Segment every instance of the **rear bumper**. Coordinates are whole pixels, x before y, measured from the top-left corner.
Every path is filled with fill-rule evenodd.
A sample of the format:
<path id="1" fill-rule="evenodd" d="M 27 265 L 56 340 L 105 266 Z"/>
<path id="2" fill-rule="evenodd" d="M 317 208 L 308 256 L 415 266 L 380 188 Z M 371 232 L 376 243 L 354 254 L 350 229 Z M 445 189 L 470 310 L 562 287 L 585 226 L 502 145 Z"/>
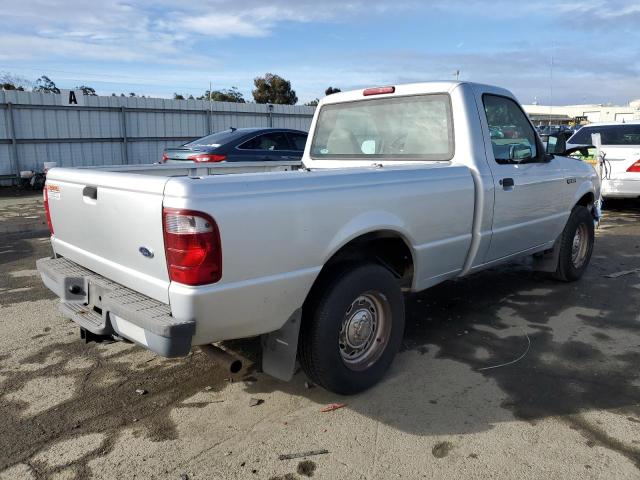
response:
<path id="1" fill-rule="evenodd" d="M 42 258 L 35 263 L 45 285 L 61 299 L 60 308 L 63 314 L 85 329 L 97 335 L 107 335 L 116 334 L 143 346 L 165 357 L 185 356 L 190 351 L 192 339 L 195 332 L 195 320 L 180 321 L 171 316 L 170 306 L 127 288 L 89 270 L 65 258 Z"/>
<path id="2" fill-rule="evenodd" d="M 640 197 L 640 178 L 626 179 L 616 178 L 618 179 L 603 179 L 601 188 L 603 197 L 612 198 L 633 198 Z"/>

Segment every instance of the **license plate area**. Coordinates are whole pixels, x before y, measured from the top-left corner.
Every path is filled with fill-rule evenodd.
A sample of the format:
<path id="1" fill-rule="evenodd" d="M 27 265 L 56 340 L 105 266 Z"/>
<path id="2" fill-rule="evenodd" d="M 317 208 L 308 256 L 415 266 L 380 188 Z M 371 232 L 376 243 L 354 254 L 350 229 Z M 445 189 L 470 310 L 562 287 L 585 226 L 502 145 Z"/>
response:
<path id="1" fill-rule="evenodd" d="M 111 291 L 103 286 L 94 282 L 88 281 L 87 290 L 87 305 L 93 310 L 97 313 L 102 314 L 103 302 L 102 304 L 103 296 Z"/>

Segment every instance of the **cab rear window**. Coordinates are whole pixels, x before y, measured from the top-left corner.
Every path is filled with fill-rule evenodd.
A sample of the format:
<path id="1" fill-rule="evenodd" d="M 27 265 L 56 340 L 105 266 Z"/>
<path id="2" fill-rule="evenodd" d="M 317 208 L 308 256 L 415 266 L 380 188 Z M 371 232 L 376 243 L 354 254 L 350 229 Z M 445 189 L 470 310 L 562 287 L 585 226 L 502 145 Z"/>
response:
<path id="1" fill-rule="evenodd" d="M 311 157 L 315 159 L 350 159 L 367 157 L 376 159 L 395 160 L 449 160 L 453 157 L 454 145 L 450 99 L 446 93 L 378 99 L 326 105 L 320 111 L 310 151 Z"/>

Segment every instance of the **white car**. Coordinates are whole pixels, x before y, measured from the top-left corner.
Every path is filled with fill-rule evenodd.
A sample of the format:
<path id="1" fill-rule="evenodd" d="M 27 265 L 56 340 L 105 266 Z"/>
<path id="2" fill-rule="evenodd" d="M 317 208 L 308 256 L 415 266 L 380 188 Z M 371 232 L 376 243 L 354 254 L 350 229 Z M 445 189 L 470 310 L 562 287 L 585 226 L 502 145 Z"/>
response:
<path id="1" fill-rule="evenodd" d="M 593 123 L 582 128 L 567 140 L 567 149 L 580 146 L 592 144 L 591 134 L 601 133 L 602 150 L 605 154 L 605 166 L 602 184 L 602 195 L 606 197 L 627 198 L 635 198 L 640 197 L 640 121 L 633 121 L 625 123 Z"/>

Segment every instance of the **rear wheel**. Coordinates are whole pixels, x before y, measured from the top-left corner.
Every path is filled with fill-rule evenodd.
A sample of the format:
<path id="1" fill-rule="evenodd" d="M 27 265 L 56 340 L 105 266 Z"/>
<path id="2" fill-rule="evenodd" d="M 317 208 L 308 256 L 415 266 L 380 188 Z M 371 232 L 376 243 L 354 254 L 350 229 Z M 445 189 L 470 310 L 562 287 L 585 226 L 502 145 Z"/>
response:
<path id="1" fill-rule="evenodd" d="M 322 283 L 313 297 L 305 306 L 299 345 L 299 357 L 303 368 L 311 380 L 329 390 L 341 394 L 355 394 L 372 386 L 382 378 L 400 347 L 404 330 L 404 300 L 396 278 L 385 268 L 376 264 L 360 264 L 339 269 Z"/>
<path id="2" fill-rule="evenodd" d="M 594 242 L 594 222 L 590 212 L 586 207 L 578 205 L 574 207 L 560 238 L 560 248 L 557 268 L 554 277 L 563 281 L 574 281 L 580 279 L 589 264 L 592 253 Z"/>

